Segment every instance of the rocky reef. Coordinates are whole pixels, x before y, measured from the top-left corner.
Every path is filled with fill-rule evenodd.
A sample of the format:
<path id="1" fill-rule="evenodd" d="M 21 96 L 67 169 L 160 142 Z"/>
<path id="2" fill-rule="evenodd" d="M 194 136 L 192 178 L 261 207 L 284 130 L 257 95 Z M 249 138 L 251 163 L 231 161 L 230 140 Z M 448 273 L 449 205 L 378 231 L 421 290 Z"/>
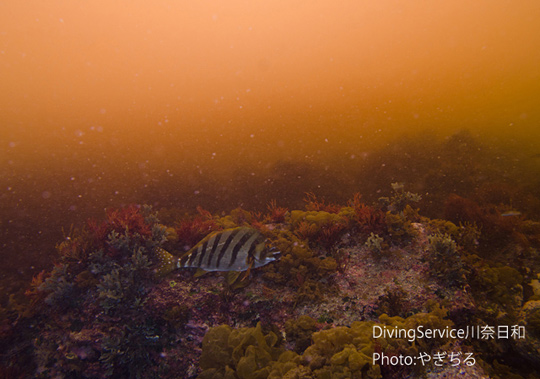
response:
<path id="1" fill-rule="evenodd" d="M 359 194 L 343 205 L 328 203 L 312 194 L 306 194 L 305 209 L 291 210 L 269 203 L 266 214 L 239 209 L 218 216 L 199 208 L 196 213 L 167 209 L 156 211 L 145 205 L 108 210 L 103 221 L 92 220 L 81 230 L 73 230 L 57 245 L 58 257 L 53 269 L 36 276 L 23 296 L 11 296 L 8 306 L 0 310 L 1 363 L 0 377 L 73 378 L 317 378 L 478 377 L 532 378 L 540 368 L 540 223 L 523 215 L 505 214 L 504 206 L 485 206 L 453 194 L 446 199 L 448 219 L 429 219 L 416 206 L 421 197 L 405 190 L 403 184 L 393 183 L 392 192 L 375 204 L 364 204 Z M 223 273 L 194 274 L 194 269 L 177 270 L 164 277 L 156 276 L 155 249 L 162 248 L 179 257 L 209 233 L 238 226 L 257 228 L 267 239 L 267 244 L 280 251 L 279 260 L 240 276 Z"/>

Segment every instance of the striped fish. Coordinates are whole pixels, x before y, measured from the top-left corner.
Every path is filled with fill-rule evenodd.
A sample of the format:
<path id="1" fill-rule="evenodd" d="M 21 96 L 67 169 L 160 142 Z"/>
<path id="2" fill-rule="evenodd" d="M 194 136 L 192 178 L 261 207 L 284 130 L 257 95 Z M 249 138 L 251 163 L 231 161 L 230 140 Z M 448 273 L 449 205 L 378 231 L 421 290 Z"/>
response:
<path id="1" fill-rule="evenodd" d="M 179 268 L 197 268 L 206 271 L 235 271 L 239 272 L 263 266 L 275 260 L 278 252 L 270 252 L 266 250 L 265 237 L 255 229 L 247 227 L 232 228 L 210 234 L 197 244 L 180 258 L 174 256 L 162 248 L 157 248 L 155 252 L 159 262 L 158 267 L 155 271 L 159 275 L 165 275 Z"/>

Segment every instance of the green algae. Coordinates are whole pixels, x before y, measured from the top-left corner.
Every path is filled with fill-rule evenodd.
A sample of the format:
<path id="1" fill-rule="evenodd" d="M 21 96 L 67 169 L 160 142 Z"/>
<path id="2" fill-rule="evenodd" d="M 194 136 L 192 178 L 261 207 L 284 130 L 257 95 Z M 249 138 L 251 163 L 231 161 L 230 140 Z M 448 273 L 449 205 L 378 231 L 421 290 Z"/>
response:
<path id="1" fill-rule="evenodd" d="M 294 352 L 301 353 L 311 344 L 311 337 L 313 333 L 317 330 L 317 324 L 315 320 L 310 317 L 306 315 L 301 315 L 298 319 L 294 320 L 290 320 L 285 323 L 285 331 L 287 340 L 295 344 Z"/>
<path id="2" fill-rule="evenodd" d="M 433 276 L 443 283 L 451 287 L 457 286 L 460 287 L 466 282 L 466 277 L 467 271 L 464 266 L 458 249 L 458 246 L 451 236 L 447 234 L 437 233 L 428 237 L 429 247 L 429 254 L 428 258 Z"/>
<path id="3" fill-rule="evenodd" d="M 296 236 L 314 246 L 320 246 L 327 250 L 331 250 L 340 240 L 343 233 L 351 226 L 351 219 L 340 213 L 333 213 L 325 211 L 305 211 L 295 210 L 290 212 L 289 221 Z"/>
<path id="4" fill-rule="evenodd" d="M 374 337 L 374 326 L 405 329 L 409 330 L 422 326 L 427 329 L 443 329 L 454 324 L 446 318 L 446 310 L 437 306 L 429 313 L 419 313 L 407 318 L 391 317 L 384 314 L 379 317 L 379 322 L 371 321 L 354 321 L 350 327 L 340 326 L 316 332 L 312 332 L 316 327 L 315 321 L 305 315 L 286 324 L 287 338 L 293 341 L 305 343 L 309 335 L 311 342 L 304 352 L 287 350 L 273 332 L 264 333 L 260 323 L 255 327 L 234 329 L 225 325 L 218 326 L 209 330 L 203 340 L 203 350 L 200 362 L 202 371 L 198 379 L 231 378 L 239 379 L 252 378 L 274 379 L 281 378 L 320 378 L 324 379 L 345 378 L 381 378 L 381 367 L 373 362 L 373 354 L 380 351 L 389 354 L 416 355 L 421 351 L 427 351 L 441 345 L 445 341 L 436 339 L 431 340 L 378 337 Z"/>
<path id="5" fill-rule="evenodd" d="M 389 248 L 388 244 L 384 242 L 384 239 L 378 235 L 372 232 L 366 241 L 364 245 L 373 254 L 374 258 L 378 259 L 382 257 L 384 252 Z"/>
<path id="6" fill-rule="evenodd" d="M 277 361 L 280 355 L 284 351 L 284 347 L 277 347 L 278 337 L 273 332 L 263 333 L 261 324 L 259 322 L 256 327 L 234 329 L 225 325 L 214 327 L 207 332 L 202 343 L 203 350 L 200 360 L 200 366 L 202 370 L 199 379 L 218 378 L 237 378 L 241 379 L 258 378 L 267 378 L 270 372 L 270 365 L 272 361 Z"/>
<path id="7" fill-rule="evenodd" d="M 331 287 L 328 282 L 328 278 L 336 271 L 338 266 L 336 260 L 331 256 L 319 256 L 310 248 L 308 244 L 289 231 L 278 231 L 273 243 L 282 255 L 280 260 L 264 268 L 263 278 L 268 281 L 274 284 L 282 285 L 286 283 L 298 289 L 296 293 L 296 303 L 320 299 L 322 293 Z"/>
<path id="8" fill-rule="evenodd" d="M 390 211 L 386 212 L 386 224 L 389 236 L 395 241 L 406 243 L 413 239 L 419 234 L 412 224 L 415 221 L 419 218 L 417 210 L 413 210 L 408 204 L 403 211 L 398 213 L 394 213 Z"/>
<path id="9" fill-rule="evenodd" d="M 387 207 L 387 209 L 393 213 L 396 213 L 404 217 L 407 206 L 408 208 L 412 202 L 413 203 L 419 202 L 422 198 L 419 194 L 409 192 L 404 189 L 404 184 L 396 182 L 391 184 L 393 192 L 392 197 L 382 197 L 378 199 L 380 203 Z"/>
<path id="10" fill-rule="evenodd" d="M 298 226 L 302 221 L 308 222 L 309 224 L 313 224 L 320 228 L 321 227 L 326 224 L 335 223 L 341 223 L 345 221 L 343 216 L 340 214 L 332 213 L 324 211 L 308 211 L 294 210 L 290 212 L 290 216 L 289 221 L 292 225 L 294 227 Z"/>
<path id="11" fill-rule="evenodd" d="M 284 316 L 287 345 L 282 342 L 280 332 L 253 328 L 234 329 L 224 326 L 214 337 L 208 332 L 210 340 L 206 345 L 207 355 L 201 359 L 202 378 L 374 378 L 386 375 L 385 368 L 371 364 L 373 352 L 414 355 L 435 350 L 438 342 L 420 340 L 413 343 L 405 339 L 372 338 L 374 324 L 409 329 L 418 325 L 442 328 L 452 324 L 441 310 L 402 318 L 414 311 L 406 301 L 408 295 L 400 286 L 387 288 L 374 304 L 376 311 L 362 313 L 359 317 L 380 317 L 378 322 L 364 321 L 316 332 L 321 326 L 307 316 L 286 320 L 292 313 Z M 127 230 L 109 233 L 105 249 L 85 251 L 83 263 L 74 264 L 72 255 L 52 272 L 40 289 L 46 304 L 65 309 L 79 305 L 78 296 L 86 293 L 102 317 L 119 317 L 128 321 L 129 331 L 124 334 L 120 330 L 100 328 L 107 339 L 100 337 L 100 344 L 96 351 L 103 352 L 102 366 L 126 368 L 132 356 L 144 363 L 136 372 L 143 372 L 156 363 L 142 360 L 143 352 L 129 352 L 127 339 L 143 346 L 146 340 L 155 341 L 186 324 L 195 312 L 181 303 L 157 314 L 163 315 L 157 324 L 138 330 L 129 319 L 137 312 L 145 319 L 142 307 L 148 286 L 148 252 L 154 246 L 179 240 L 175 229 L 160 225 L 151 225 L 151 237 L 144 238 Z M 479 230 L 474 224 L 456 224 L 442 220 L 430 220 L 420 216 L 407 204 L 402 213 L 388 210 L 386 217 L 388 229 L 379 234 L 371 234 L 371 247 L 376 250 L 376 243 L 407 241 L 420 232 L 419 242 L 423 244 L 426 229 L 431 235 L 428 239 L 429 248 L 425 256 L 433 274 L 443 288 L 451 288 L 454 283 L 464 284 L 463 292 L 472 294 L 470 307 L 454 309 L 452 319 L 456 322 L 486 323 L 492 325 L 526 323 L 528 333 L 537 341 L 540 334 L 538 305 L 519 315 L 522 300 L 537 300 L 534 289 L 539 287 L 534 263 L 526 269 L 525 263 L 534 262 L 538 254 L 537 250 L 501 249 L 508 259 L 515 253 L 517 259 L 508 261 L 508 266 L 482 259 L 472 253 Z M 282 253 L 281 260 L 261 269 L 263 290 L 270 289 L 275 296 L 284 286 L 294 291 L 294 302 L 276 300 L 267 304 L 286 307 L 303 303 L 298 311 L 314 310 L 328 294 L 339 289 L 334 281 L 338 267 L 340 250 L 325 249 L 318 238 L 333 219 L 347 226 L 354 243 L 362 240 L 370 234 L 356 224 L 346 224 L 357 215 L 352 207 L 343 207 L 336 213 L 319 210 L 293 211 L 283 216 L 290 222 L 268 228 L 265 232 Z M 53 345 L 42 344 L 39 351 L 50 356 L 37 361 L 50 365 L 55 359 L 68 368 L 76 361 L 69 343 L 66 351 L 55 352 L 61 344 L 57 342 Z M 252 215 L 238 209 L 235 216 L 213 217 L 220 228 L 227 223 L 234 227 L 243 222 L 256 222 Z M 476 351 L 483 351 L 482 360 L 491 364 L 504 355 L 500 353 L 502 344 L 490 343 L 489 350 L 473 343 Z M 343 320 L 334 313 L 320 312 L 319 322 Z M 309 239 L 302 238 L 298 230 L 303 228 L 314 233 Z M 238 290 L 234 295 L 250 299 L 254 294 Z M 250 280 L 239 282 L 239 287 L 224 287 L 227 291 L 250 285 Z M 216 295 L 223 292 L 221 286 L 208 292 Z M 151 350 L 158 351 L 163 347 L 156 342 Z M 532 296 L 524 294 L 522 285 L 526 285 Z M 181 282 L 171 281 L 167 287 L 173 288 Z M 523 355 L 538 351 L 529 347 Z M 226 342 L 221 341 L 222 334 L 226 334 Z M 291 222 L 293 212 L 297 224 Z M 475 314 L 466 313 L 472 308 Z"/>
<path id="12" fill-rule="evenodd" d="M 497 315 L 503 313 L 510 319 L 506 321 L 515 321 L 516 313 L 521 307 L 523 296 L 523 276 L 515 269 L 508 266 L 492 267 L 485 264 L 476 270 L 476 274 L 471 283 L 471 287 L 479 294 L 483 294 L 483 296 L 476 296 L 482 305 L 481 309 L 488 314 Z"/>

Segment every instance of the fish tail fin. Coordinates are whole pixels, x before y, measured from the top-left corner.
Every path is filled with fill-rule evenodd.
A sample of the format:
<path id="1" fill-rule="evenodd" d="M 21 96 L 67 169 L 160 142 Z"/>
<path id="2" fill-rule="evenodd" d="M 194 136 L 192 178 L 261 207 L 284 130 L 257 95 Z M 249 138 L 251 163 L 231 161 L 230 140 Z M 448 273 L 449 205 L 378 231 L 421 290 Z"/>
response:
<path id="1" fill-rule="evenodd" d="M 154 272 L 156 276 L 161 277 L 166 275 L 178 268 L 178 258 L 173 255 L 167 251 L 159 247 L 155 249 L 155 256 L 157 264 L 154 268 Z"/>

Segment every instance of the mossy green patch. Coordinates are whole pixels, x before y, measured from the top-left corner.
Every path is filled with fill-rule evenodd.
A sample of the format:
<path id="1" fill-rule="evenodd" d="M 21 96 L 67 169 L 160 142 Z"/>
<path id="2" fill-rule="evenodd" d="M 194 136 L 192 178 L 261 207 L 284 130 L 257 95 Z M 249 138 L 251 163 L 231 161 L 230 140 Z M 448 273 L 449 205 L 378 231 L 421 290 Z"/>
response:
<path id="1" fill-rule="evenodd" d="M 272 331 L 264 334 L 260 322 L 256 327 L 233 329 L 225 325 L 218 326 L 209 330 L 203 340 L 203 349 L 200 361 L 200 365 L 203 371 L 198 378 L 225 378 L 232 377 L 241 379 L 258 378 L 268 378 L 271 361 L 277 361 L 280 355 L 285 349 L 277 346 L 278 338 Z"/>
<path id="2" fill-rule="evenodd" d="M 380 352 L 392 354 L 417 355 L 420 350 L 427 351 L 445 342 L 438 340 L 417 340 L 413 342 L 403 338 L 388 338 L 384 337 L 374 338 L 373 331 L 375 326 L 394 328 L 414 329 L 421 325 L 425 328 L 443 329 L 452 326 L 452 322 L 446 319 L 446 311 L 438 306 L 431 313 L 421 313 L 405 318 L 382 315 L 377 323 L 373 321 L 354 322 L 350 327 L 341 326 L 312 333 L 315 327 L 315 321 L 304 315 L 295 321 L 291 319 L 286 326 L 287 334 L 304 341 L 311 333 L 311 343 L 302 354 L 285 349 L 278 341 L 277 336 L 273 332 L 264 333 L 260 324 L 253 328 L 242 328 L 234 330 L 227 326 L 221 326 L 210 329 L 203 341 L 203 352 L 200 363 L 203 370 L 199 378 L 267 378 L 271 379 L 284 378 L 381 378 L 381 367 L 373 362 L 373 353 Z"/>
<path id="3" fill-rule="evenodd" d="M 491 267 L 483 262 L 479 262 L 476 268 L 476 275 L 472 276 L 471 287 L 479 294 L 483 294 L 483 296 L 476 296 L 482 304 L 481 309 L 489 314 L 496 315 L 503 313 L 507 315 L 507 322 L 515 321 L 516 312 L 520 309 L 523 297 L 523 286 L 522 288 L 523 277 L 517 270 L 509 266 Z"/>

